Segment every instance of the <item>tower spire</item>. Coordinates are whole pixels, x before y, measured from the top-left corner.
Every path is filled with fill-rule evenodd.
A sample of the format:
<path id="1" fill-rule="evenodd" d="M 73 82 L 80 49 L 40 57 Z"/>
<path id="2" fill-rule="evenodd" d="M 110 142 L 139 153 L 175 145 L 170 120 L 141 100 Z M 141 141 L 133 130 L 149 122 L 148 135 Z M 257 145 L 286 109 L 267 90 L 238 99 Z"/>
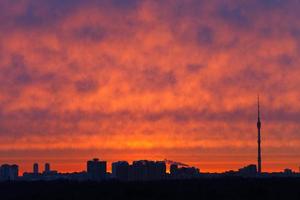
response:
<path id="1" fill-rule="evenodd" d="M 260 101 L 259 96 L 258 94 L 257 99 L 258 113 L 258 121 L 260 121 Z"/>
<path id="2" fill-rule="evenodd" d="M 258 135 L 258 141 L 257 139 L 258 145 L 258 158 L 257 156 L 258 162 L 258 174 L 261 174 L 261 131 L 260 133 L 261 128 L 260 113 L 260 107 L 259 94 L 257 99 L 258 103 L 257 101 L 258 111 L 258 119 L 257 123 Z"/>

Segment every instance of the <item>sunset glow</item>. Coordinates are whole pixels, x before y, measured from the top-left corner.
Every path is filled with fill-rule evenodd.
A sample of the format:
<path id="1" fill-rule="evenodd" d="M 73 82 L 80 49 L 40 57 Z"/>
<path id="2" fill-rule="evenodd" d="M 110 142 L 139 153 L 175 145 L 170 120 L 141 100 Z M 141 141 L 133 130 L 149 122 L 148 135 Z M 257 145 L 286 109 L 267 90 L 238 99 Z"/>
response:
<path id="1" fill-rule="evenodd" d="M 300 2 L 296 0 L 216 0 L 212 1 L 192 0 L 166 0 L 162 1 L 142 0 L 25 0 L 15 1 L 3 0 L 0 4 L 0 163 L 19 163 L 21 172 L 31 171 L 33 162 L 51 162 L 52 168 L 62 171 L 85 171 L 86 160 L 97 157 L 108 161 L 146 159 L 160 160 L 169 159 L 183 162 L 207 172 L 218 172 L 239 168 L 250 163 L 256 164 L 257 144 L 257 93 L 261 96 L 262 143 L 263 171 L 282 171 L 286 166 L 296 171 L 300 165 L 300 28 L 299 14 Z"/>

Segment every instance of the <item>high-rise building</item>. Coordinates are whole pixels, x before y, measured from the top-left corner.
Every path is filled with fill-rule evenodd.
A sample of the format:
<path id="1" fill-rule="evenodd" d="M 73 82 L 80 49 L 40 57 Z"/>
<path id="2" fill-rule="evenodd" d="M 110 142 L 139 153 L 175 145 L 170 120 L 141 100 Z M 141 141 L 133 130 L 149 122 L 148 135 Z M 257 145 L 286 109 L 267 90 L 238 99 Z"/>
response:
<path id="1" fill-rule="evenodd" d="M 144 160 L 140 160 L 138 161 L 134 161 L 130 167 L 129 174 L 129 179 L 132 180 L 139 180 L 137 181 L 146 180 L 157 180 L 162 179 L 165 177 L 166 173 L 166 165 L 164 161 L 154 161 Z"/>
<path id="2" fill-rule="evenodd" d="M 171 164 L 170 169 L 170 173 L 173 178 L 177 178 L 184 179 L 194 178 L 199 176 L 200 170 L 198 168 L 185 166 L 186 167 L 178 167 L 178 165 L 176 164 Z"/>
<path id="3" fill-rule="evenodd" d="M 48 174 L 46 173 L 50 173 L 51 169 L 50 167 L 50 163 L 45 163 L 45 166 L 44 173 Z"/>
<path id="4" fill-rule="evenodd" d="M 143 180 L 147 180 L 147 170 L 146 166 L 147 162 L 146 160 L 140 160 L 138 161 L 133 161 L 132 165 L 130 167 L 130 180 L 136 180 L 140 181 Z"/>
<path id="5" fill-rule="evenodd" d="M 112 174 L 113 178 L 115 178 L 119 180 L 125 181 L 128 180 L 129 170 L 129 163 L 126 161 L 120 161 L 112 163 Z"/>
<path id="6" fill-rule="evenodd" d="M 87 171 L 88 175 L 91 180 L 102 180 L 106 178 L 106 168 L 107 164 L 106 161 L 98 161 L 100 160 L 96 158 L 87 162 Z"/>
<path id="7" fill-rule="evenodd" d="M 258 174 L 261 174 L 261 128 L 260 113 L 260 108 L 259 95 L 258 97 L 258 119 L 257 123 L 258 135 L 258 141 L 257 139 L 258 145 L 258 158 L 257 156 L 258 162 Z"/>
<path id="8" fill-rule="evenodd" d="M 5 180 L 16 180 L 18 177 L 18 173 L 19 169 L 17 165 L 11 165 L 5 164 L 0 167 L 0 179 Z"/>
<path id="9" fill-rule="evenodd" d="M 18 165 L 14 165 L 16 164 L 10 166 L 10 180 L 16 180 L 18 177 L 19 172 L 19 168 Z"/>
<path id="10" fill-rule="evenodd" d="M 165 178 L 166 174 L 166 165 L 165 161 L 156 161 L 155 166 L 156 164 L 155 171 L 155 179 L 161 179 Z"/>
<path id="11" fill-rule="evenodd" d="M 39 168 L 38 163 L 34 163 L 33 166 L 33 172 L 35 175 L 39 174 Z"/>

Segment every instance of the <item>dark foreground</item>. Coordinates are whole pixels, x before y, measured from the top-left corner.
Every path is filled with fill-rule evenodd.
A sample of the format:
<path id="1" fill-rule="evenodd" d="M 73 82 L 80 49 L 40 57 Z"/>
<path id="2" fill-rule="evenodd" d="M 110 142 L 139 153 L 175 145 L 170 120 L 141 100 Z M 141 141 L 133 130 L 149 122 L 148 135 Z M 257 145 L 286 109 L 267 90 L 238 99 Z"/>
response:
<path id="1" fill-rule="evenodd" d="M 229 178 L 224 178 L 220 179 L 206 179 L 179 181 L 140 182 L 131 182 L 127 183 L 117 182 L 105 182 L 101 183 L 89 182 L 68 182 L 64 181 L 46 182 L 12 182 L 0 183 L 0 200 L 13 199 L 48 200 L 68 199 L 72 200 L 77 199 L 91 200 L 98 199 L 122 199 L 126 200 L 137 199 L 179 199 L 183 200 L 190 199 L 216 199 L 221 200 L 228 199 L 232 200 L 236 199 L 240 200 L 247 199 L 300 199 L 300 178 L 252 179 Z"/>

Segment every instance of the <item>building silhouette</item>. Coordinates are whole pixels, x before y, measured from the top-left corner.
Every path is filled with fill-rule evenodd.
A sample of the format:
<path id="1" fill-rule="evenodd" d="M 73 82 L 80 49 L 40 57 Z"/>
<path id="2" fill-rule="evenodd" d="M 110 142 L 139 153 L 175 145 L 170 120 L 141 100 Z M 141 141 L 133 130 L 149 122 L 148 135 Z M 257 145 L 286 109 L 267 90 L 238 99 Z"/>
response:
<path id="1" fill-rule="evenodd" d="M 128 180 L 135 181 L 156 180 L 161 180 L 165 178 L 166 176 L 166 163 L 163 161 L 161 161 L 137 160 L 139 161 L 134 161 L 131 165 L 126 161 L 120 161 L 112 163 L 112 177 L 119 180 L 123 181 Z"/>
<path id="2" fill-rule="evenodd" d="M 39 168 L 38 163 L 34 163 L 33 166 L 33 174 L 38 175 L 39 173 Z"/>
<path id="3" fill-rule="evenodd" d="M 50 163 L 45 163 L 45 167 L 44 172 L 45 174 L 49 174 L 51 170 L 50 165 Z"/>
<path id="4" fill-rule="evenodd" d="M 170 167 L 170 174 L 172 178 L 179 179 L 184 179 L 195 178 L 199 176 L 200 172 L 201 171 L 197 168 L 193 167 L 180 167 L 176 164 L 172 164 Z"/>
<path id="5" fill-rule="evenodd" d="M 283 173 L 287 175 L 292 175 L 294 173 L 292 169 L 287 168 L 285 169 L 284 169 Z"/>
<path id="6" fill-rule="evenodd" d="M 170 167 L 170 174 L 175 175 L 178 169 L 178 165 L 176 164 L 171 164 Z"/>
<path id="7" fill-rule="evenodd" d="M 149 173 L 147 168 L 151 168 L 149 167 L 150 163 L 146 160 L 142 160 L 138 161 L 133 161 L 132 165 L 130 167 L 129 176 L 129 180 L 136 180 L 140 181 L 143 180 L 147 180 L 148 178 L 147 176 Z"/>
<path id="8" fill-rule="evenodd" d="M 95 181 L 104 180 L 106 177 L 107 169 L 106 169 L 107 164 L 106 161 L 99 161 L 99 159 L 95 158 L 95 159 L 88 161 L 87 162 L 87 171 L 88 177 L 92 180 L 97 180 Z"/>
<path id="9" fill-rule="evenodd" d="M 164 161 L 154 161 L 144 160 L 140 160 L 138 161 L 133 161 L 132 165 L 130 165 L 129 170 L 129 180 L 138 181 L 156 180 L 160 180 L 165 178 L 166 174 L 166 165 Z"/>
<path id="10" fill-rule="evenodd" d="M 259 95 L 258 97 L 258 118 L 257 122 L 258 136 L 258 141 L 257 139 L 258 145 L 258 158 L 257 156 L 258 164 L 257 166 L 258 170 L 258 174 L 261 174 L 261 127 L 260 112 L 260 106 Z"/>
<path id="11" fill-rule="evenodd" d="M 18 178 L 19 168 L 17 165 L 13 165 L 3 164 L 0 168 L 0 179 L 3 180 L 16 180 Z"/>
<path id="12" fill-rule="evenodd" d="M 163 161 L 156 161 L 155 175 L 155 179 L 161 179 L 165 178 L 166 174 L 166 163 Z"/>
<path id="13" fill-rule="evenodd" d="M 255 164 L 251 164 L 249 165 L 239 169 L 238 172 L 239 175 L 246 176 L 246 177 L 251 176 L 256 176 L 257 172 L 257 166 Z"/>
<path id="14" fill-rule="evenodd" d="M 126 161 L 120 161 L 112 163 L 112 177 L 119 180 L 123 181 L 127 181 L 128 180 L 129 172 L 129 163 Z"/>

